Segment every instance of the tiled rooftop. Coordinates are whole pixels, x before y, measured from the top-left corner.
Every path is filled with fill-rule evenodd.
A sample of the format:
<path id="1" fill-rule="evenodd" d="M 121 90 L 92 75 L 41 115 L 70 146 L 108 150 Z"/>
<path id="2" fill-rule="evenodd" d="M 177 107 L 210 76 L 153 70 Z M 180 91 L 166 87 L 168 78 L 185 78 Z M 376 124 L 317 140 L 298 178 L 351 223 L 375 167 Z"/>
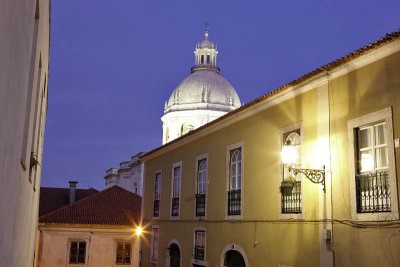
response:
<path id="1" fill-rule="evenodd" d="M 69 200 L 70 190 L 69 188 L 59 188 L 45 187 L 41 187 L 40 190 L 39 213 L 39 217 L 50 212 L 69 204 Z M 76 189 L 75 200 L 77 201 L 88 196 L 98 192 L 99 191 L 95 189 L 92 188 L 88 189 Z"/>
<path id="2" fill-rule="evenodd" d="M 39 223 L 79 224 L 112 225 L 134 225 L 139 223 L 141 212 L 141 197 L 131 192 L 117 186 L 112 187 L 96 193 L 72 203 L 39 217 Z"/>

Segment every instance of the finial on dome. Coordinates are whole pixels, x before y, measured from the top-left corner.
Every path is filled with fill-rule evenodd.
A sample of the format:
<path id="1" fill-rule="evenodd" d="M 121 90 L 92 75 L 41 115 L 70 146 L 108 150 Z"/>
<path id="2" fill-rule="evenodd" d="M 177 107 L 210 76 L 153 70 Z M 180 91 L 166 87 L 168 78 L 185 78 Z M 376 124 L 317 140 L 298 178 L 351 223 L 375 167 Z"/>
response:
<path id="1" fill-rule="evenodd" d="M 209 26 L 208 22 L 205 22 L 205 27 L 206 25 L 205 32 L 205 39 L 208 40 L 208 30 Z"/>

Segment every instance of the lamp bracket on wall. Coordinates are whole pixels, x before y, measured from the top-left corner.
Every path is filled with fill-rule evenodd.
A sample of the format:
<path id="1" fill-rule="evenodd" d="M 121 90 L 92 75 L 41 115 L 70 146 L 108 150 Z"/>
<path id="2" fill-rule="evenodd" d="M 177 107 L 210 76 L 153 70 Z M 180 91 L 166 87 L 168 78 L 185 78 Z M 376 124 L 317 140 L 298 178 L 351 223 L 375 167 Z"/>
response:
<path id="1" fill-rule="evenodd" d="M 300 173 L 306 176 L 310 181 L 314 183 L 319 184 L 321 183 L 323 185 L 323 189 L 324 193 L 326 193 L 325 180 L 325 166 L 323 166 L 323 169 L 303 169 L 291 167 L 289 167 L 289 172 L 292 172 L 294 176 L 295 176 Z"/>

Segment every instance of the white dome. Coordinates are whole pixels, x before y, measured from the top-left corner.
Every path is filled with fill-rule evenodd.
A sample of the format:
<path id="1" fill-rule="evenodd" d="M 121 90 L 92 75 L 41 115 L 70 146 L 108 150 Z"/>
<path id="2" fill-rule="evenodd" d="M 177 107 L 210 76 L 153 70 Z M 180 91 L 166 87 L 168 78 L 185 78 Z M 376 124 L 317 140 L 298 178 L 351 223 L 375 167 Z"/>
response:
<path id="1" fill-rule="evenodd" d="M 228 112 L 240 107 L 240 100 L 237 93 L 230 83 L 214 70 L 196 70 L 179 84 L 170 96 L 165 108 L 165 113 L 177 110 L 200 109 L 204 109 L 224 111 Z"/>

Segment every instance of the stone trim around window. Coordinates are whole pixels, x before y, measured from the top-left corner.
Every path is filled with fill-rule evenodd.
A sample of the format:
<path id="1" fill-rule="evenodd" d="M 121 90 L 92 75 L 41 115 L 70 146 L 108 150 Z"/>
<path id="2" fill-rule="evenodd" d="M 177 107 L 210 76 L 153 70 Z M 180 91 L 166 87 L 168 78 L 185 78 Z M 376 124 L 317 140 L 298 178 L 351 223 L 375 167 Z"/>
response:
<path id="1" fill-rule="evenodd" d="M 161 204 L 162 186 L 162 169 L 161 169 L 154 171 L 153 182 L 154 180 L 153 187 L 153 195 L 152 212 L 152 219 L 158 219 L 160 218 Z M 159 191 L 160 189 L 159 195 L 160 193 L 159 200 L 159 205 L 158 212 L 158 216 L 154 216 L 154 204 L 156 199 L 155 198 L 155 187 L 156 177 L 159 173 L 160 175 L 160 186 Z"/>
<path id="2" fill-rule="evenodd" d="M 207 260 L 206 262 L 207 256 L 207 232 L 205 227 L 195 227 L 193 233 L 193 247 L 192 252 L 193 250 L 193 256 L 191 259 L 191 266 L 196 265 L 198 265 L 206 267 L 209 265 L 208 262 Z M 205 245 L 204 254 L 204 258 L 203 260 L 195 259 L 194 255 L 195 255 L 196 236 L 196 232 L 198 231 L 204 231 L 205 235 Z"/>
<path id="3" fill-rule="evenodd" d="M 115 243 L 115 247 L 114 251 L 115 253 L 114 257 L 115 265 L 120 266 L 129 266 L 133 265 L 133 254 L 134 244 L 132 240 L 130 240 L 116 239 L 114 243 Z M 130 246 L 129 259 L 129 263 L 126 263 L 126 258 L 128 258 L 127 256 L 123 255 L 122 258 L 123 263 L 118 263 L 118 245 L 122 243 L 124 251 L 126 249 L 126 245 L 129 244 Z"/>
<path id="4" fill-rule="evenodd" d="M 68 241 L 67 249 L 67 253 L 66 266 L 86 266 L 88 261 L 88 249 L 89 239 L 83 238 L 84 239 L 74 238 L 69 238 Z M 74 242 L 78 242 L 82 243 L 85 242 L 85 256 L 84 263 L 70 263 L 71 245 Z"/>
<path id="5" fill-rule="evenodd" d="M 348 132 L 349 174 L 351 206 L 351 214 L 352 220 L 359 221 L 382 221 L 399 219 L 398 205 L 396 175 L 394 148 L 393 126 L 392 117 L 392 109 L 390 107 L 347 121 Z M 387 132 L 387 144 L 389 168 L 389 186 L 391 190 L 391 212 L 361 213 L 357 213 L 356 187 L 355 183 L 356 167 L 356 153 L 355 130 L 360 127 L 378 122 L 386 122 Z"/>
<path id="6" fill-rule="evenodd" d="M 150 255 L 150 261 L 152 264 L 156 264 L 158 263 L 159 247 L 160 249 L 159 242 L 159 226 L 157 225 L 153 225 L 152 227 L 151 238 Z M 155 229 L 157 229 L 157 254 L 155 258 L 154 256 L 156 255 L 153 255 L 154 247 L 153 248 L 154 244 Z"/>
<path id="7" fill-rule="evenodd" d="M 244 162 L 245 164 L 244 157 L 244 141 L 241 141 L 227 146 L 226 149 L 226 182 L 225 203 L 225 219 L 228 220 L 239 220 L 243 219 L 244 211 L 244 181 L 245 183 L 244 174 Z M 228 199 L 230 172 L 230 156 L 231 158 L 230 152 L 233 150 L 237 149 L 240 148 L 241 150 L 241 189 L 240 187 L 241 193 L 241 198 L 240 215 L 228 215 Z"/>
<path id="8" fill-rule="evenodd" d="M 207 207 L 208 189 L 209 179 L 208 172 L 209 168 L 208 167 L 209 165 L 208 154 L 204 154 L 197 156 L 195 160 L 195 166 L 194 185 L 195 185 L 194 190 L 194 217 L 197 221 L 199 219 L 203 220 L 207 219 Z M 202 160 L 205 159 L 206 161 L 206 184 L 205 203 L 205 215 L 203 216 L 196 216 L 196 200 L 198 176 L 198 165 L 201 160 Z"/>
<path id="9" fill-rule="evenodd" d="M 182 166 L 182 161 L 175 163 L 172 165 L 171 176 L 171 185 L 170 204 L 170 210 L 169 217 L 170 215 L 170 220 L 179 220 L 181 212 L 180 213 L 181 208 L 181 204 L 180 206 L 181 200 L 181 195 L 182 187 L 181 189 L 182 173 L 183 173 Z M 174 179 L 174 169 L 178 167 L 180 167 L 180 171 L 179 188 L 179 198 L 178 205 L 179 209 L 178 212 L 178 216 L 172 216 L 172 207 L 173 197 Z"/>
<path id="10" fill-rule="evenodd" d="M 283 166 L 280 153 L 282 149 L 283 139 L 283 134 L 290 132 L 300 129 L 300 133 L 301 147 L 304 147 L 303 137 L 304 137 L 303 131 L 303 127 L 302 122 L 297 122 L 297 123 L 278 129 L 278 154 L 277 152 L 278 158 L 278 184 L 277 188 L 278 202 L 278 218 L 282 220 L 291 219 L 305 219 L 305 217 L 304 184 L 305 179 L 304 179 L 303 175 L 299 175 L 301 183 L 301 197 L 302 195 L 301 204 L 301 213 L 282 213 L 280 186 L 282 181 L 283 173 Z M 301 154 L 299 155 L 300 159 L 304 159 L 303 150 L 301 148 Z"/>

